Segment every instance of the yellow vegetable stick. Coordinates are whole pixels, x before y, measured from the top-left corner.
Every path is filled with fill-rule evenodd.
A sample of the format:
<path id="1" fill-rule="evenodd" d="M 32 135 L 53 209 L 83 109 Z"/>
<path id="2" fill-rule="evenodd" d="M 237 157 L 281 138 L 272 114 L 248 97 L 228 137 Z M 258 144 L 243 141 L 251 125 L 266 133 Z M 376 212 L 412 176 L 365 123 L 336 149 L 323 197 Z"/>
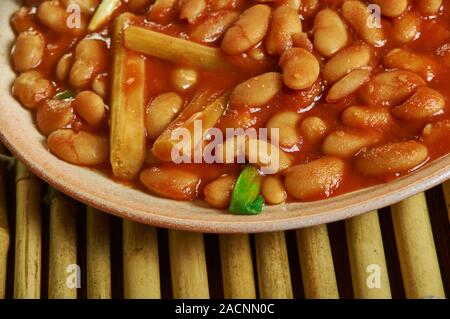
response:
<path id="1" fill-rule="evenodd" d="M 233 70 L 233 66 L 228 63 L 219 49 L 206 46 L 187 40 L 175 37 L 141 27 L 131 26 L 124 31 L 124 41 L 127 48 L 138 52 L 172 62 L 184 64 L 199 68 L 215 70 Z"/>
<path id="2" fill-rule="evenodd" d="M 194 131 L 195 121 L 200 119 L 202 126 L 202 133 L 203 133 L 210 128 L 214 127 L 226 108 L 229 98 L 229 93 L 225 92 L 210 104 L 202 104 L 207 106 L 202 109 L 204 110 L 198 109 L 203 105 L 198 102 L 201 101 L 205 101 L 207 93 L 202 93 L 195 98 L 168 128 L 154 142 L 152 151 L 154 156 L 163 161 L 173 161 L 172 156 L 172 150 L 181 142 L 173 137 L 175 130 L 183 129 L 183 128 L 188 130 L 191 138 L 191 146 L 192 150 L 200 141 L 194 140 L 195 136 Z"/>
<path id="3" fill-rule="evenodd" d="M 144 117 L 145 107 L 144 103 L 145 77 L 145 59 L 136 53 L 127 51 L 123 46 L 123 30 L 133 15 L 124 12 L 115 22 L 113 35 L 114 51 L 112 79 L 111 112 L 111 148 L 110 159 L 114 175 L 120 179 L 130 180 L 136 177 L 140 170 L 145 160 L 145 136 Z"/>
<path id="4" fill-rule="evenodd" d="M 93 32 L 97 30 L 102 26 L 106 24 L 111 18 L 115 11 L 119 8 L 121 4 L 121 0 L 103 0 L 97 8 L 91 20 L 88 25 L 88 32 Z"/>

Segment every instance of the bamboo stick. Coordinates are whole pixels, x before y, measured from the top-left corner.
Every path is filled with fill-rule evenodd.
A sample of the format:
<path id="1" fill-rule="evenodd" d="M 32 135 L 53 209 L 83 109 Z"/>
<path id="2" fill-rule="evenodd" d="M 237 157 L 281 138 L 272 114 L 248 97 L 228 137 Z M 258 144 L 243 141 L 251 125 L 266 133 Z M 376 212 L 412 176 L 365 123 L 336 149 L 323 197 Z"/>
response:
<path id="1" fill-rule="evenodd" d="M 77 219 L 76 204 L 73 200 L 54 189 L 50 188 L 47 195 L 50 205 L 49 250 L 49 276 L 48 297 L 51 299 L 77 299 L 77 288 L 80 283 L 78 281 L 78 273 L 73 273 L 72 266 L 77 264 Z M 68 281 L 70 275 L 75 275 L 75 281 Z"/>
<path id="2" fill-rule="evenodd" d="M 442 184 L 442 185 L 444 196 L 446 204 L 449 221 L 450 223 L 450 181 L 447 181 Z"/>
<path id="3" fill-rule="evenodd" d="M 189 299 L 194 298 L 205 299 L 209 299 L 209 290 L 206 263 L 203 236 L 202 234 L 169 230 L 169 243 L 170 261 L 172 280 L 173 297 L 177 299 Z"/>
<path id="4" fill-rule="evenodd" d="M 7 185 L 6 166 L 0 163 L 0 299 L 4 299 L 6 294 L 6 286 L 7 264 L 7 260 L 10 242 L 10 238 L 8 222 L 7 211 L 7 200 L 6 191 Z M 2 145 L 0 145 L 0 154 L 4 152 L 4 149 Z"/>
<path id="5" fill-rule="evenodd" d="M 257 274 L 258 274 L 259 292 L 260 298 L 265 299 L 282 299 L 293 298 L 293 294 L 287 249 L 285 236 L 284 232 L 275 232 L 273 233 L 255 234 L 256 250 Z"/>
<path id="6" fill-rule="evenodd" d="M 16 230 L 15 253 L 14 290 L 14 299 L 39 299 L 41 287 L 41 183 L 22 163 L 18 163 L 16 170 Z"/>
<path id="7" fill-rule="evenodd" d="M 377 211 L 373 211 L 346 221 L 346 231 L 347 241 L 352 277 L 353 293 L 355 298 L 364 299 L 388 299 L 392 298 L 387 267 L 386 262 L 382 237 Z"/>
<path id="8" fill-rule="evenodd" d="M 444 290 L 431 227 L 425 195 L 423 192 L 395 205 L 391 206 L 392 217 L 396 241 L 400 262 L 405 291 L 407 298 L 428 298 L 432 297 L 445 298 Z"/>
<path id="9" fill-rule="evenodd" d="M 87 221 L 86 219 L 87 229 L 87 299 L 111 299 L 111 266 L 110 243 L 110 220 L 108 215 L 93 208 L 89 207 L 87 209 Z"/>
<path id="10" fill-rule="evenodd" d="M 119 8 L 121 4 L 121 0 L 102 0 L 95 12 L 88 25 L 88 32 L 91 33 L 97 30 L 102 26 L 106 24 L 112 17 L 115 11 Z"/>
<path id="11" fill-rule="evenodd" d="M 114 175 L 120 179 L 131 180 L 135 178 L 139 172 L 144 162 L 146 151 L 144 118 L 145 106 L 145 59 L 141 56 L 133 52 L 128 52 L 123 46 L 123 29 L 134 15 L 127 13 L 123 13 L 116 21 L 114 25 L 113 40 L 113 47 L 114 51 L 113 62 L 111 105 L 111 133 L 110 142 L 111 146 L 110 157 L 111 164 Z"/>
<path id="12" fill-rule="evenodd" d="M 256 293 L 251 251 L 249 235 L 220 235 L 219 237 L 221 261 L 222 273 L 225 299 L 256 299 Z"/>
<path id="13" fill-rule="evenodd" d="M 190 41 L 140 27 L 130 26 L 124 32 L 125 47 L 129 49 L 143 54 L 152 56 L 175 63 L 187 65 L 204 69 L 215 70 L 234 70 L 233 66 L 227 62 L 220 49 L 206 46 Z"/>
<path id="14" fill-rule="evenodd" d="M 140 224 L 127 220 L 123 220 L 123 248 L 124 298 L 155 299 L 161 298 L 158 250 L 157 232 L 156 228 Z"/>
<path id="15" fill-rule="evenodd" d="M 339 294 L 335 274 L 333 259 L 326 225 L 322 225 L 303 229 L 297 231 L 297 244 L 300 261 L 300 266 L 302 275 L 305 297 L 309 299 L 339 299 Z"/>

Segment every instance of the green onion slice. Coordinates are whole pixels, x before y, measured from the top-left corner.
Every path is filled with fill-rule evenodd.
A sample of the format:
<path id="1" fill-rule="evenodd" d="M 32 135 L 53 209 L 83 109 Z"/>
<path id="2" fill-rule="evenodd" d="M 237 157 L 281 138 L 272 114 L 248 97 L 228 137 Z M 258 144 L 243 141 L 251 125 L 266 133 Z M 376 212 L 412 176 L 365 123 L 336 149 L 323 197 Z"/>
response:
<path id="1" fill-rule="evenodd" d="M 63 100 L 75 98 L 76 94 L 77 93 L 71 90 L 66 90 L 58 93 L 53 97 L 56 99 Z"/>
<path id="2" fill-rule="evenodd" d="M 232 195 L 229 210 L 231 212 L 238 215 L 255 215 L 261 213 L 264 205 L 264 198 L 260 195 L 261 177 L 257 169 L 250 165 L 246 165 L 237 180 Z"/>

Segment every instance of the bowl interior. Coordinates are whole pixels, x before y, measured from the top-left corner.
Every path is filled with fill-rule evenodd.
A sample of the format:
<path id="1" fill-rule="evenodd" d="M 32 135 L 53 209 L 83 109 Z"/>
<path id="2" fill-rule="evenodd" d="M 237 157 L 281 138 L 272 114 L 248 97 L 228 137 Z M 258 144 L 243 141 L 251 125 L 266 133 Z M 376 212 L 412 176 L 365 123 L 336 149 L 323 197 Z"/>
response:
<path id="1" fill-rule="evenodd" d="M 180 202 L 159 198 L 115 182 L 99 172 L 69 164 L 52 155 L 46 148 L 45 140 L 35 127 L 31 114 L 18 103 L 10 94 L 12 83 L 16 76 L 10 65 L 10 51 L 15 37 L 9 23 L 11 15 L 19 6 L 19 1 L 11 0 L 3 0 L 0 16 L 0 138 L 7 147 L 37 175 L 56 188 L 82 202 L 121 217 L 152 225 L 183 230 L 208 232 L 231 233 L 257 232 L 283 230 L 305 227 L 323 223 L 327 223 L 343 219 L 386 206 L 434 186 L 450 177 L 450 154 L 407 176 L 390 183 L 351 193 L 319 202 L 286 204 L 281 206 L 266 207 L 263 214 L 256 216 L 235 216 L 223 211 L 211 208 L 200 201 L 190 202 Z"/>

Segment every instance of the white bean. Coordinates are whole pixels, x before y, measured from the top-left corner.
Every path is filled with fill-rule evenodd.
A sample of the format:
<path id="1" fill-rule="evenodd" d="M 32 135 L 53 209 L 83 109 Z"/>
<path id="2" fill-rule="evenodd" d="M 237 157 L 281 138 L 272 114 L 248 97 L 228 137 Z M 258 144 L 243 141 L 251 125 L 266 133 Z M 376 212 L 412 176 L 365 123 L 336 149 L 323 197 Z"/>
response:
<path id="1" fill-rule="evenodd" d="M 148 136 L 153 140 L 157 139 L 167 126 L 174 120 L 181 110 L 183 103 L 183 99 L 176 93 L 171 92 L 159 95 L 153 99 L 147 108 L 145 118 L 145 124 Z"/>
<path id="2" fill-rule="evenodd" d="M 90 166 L 102 164 L 109 158 L 109 143 L 108 138 L 83 131 L 78 132 L 78 133 L 70 129 L 61 129 L 55 131 L 48 136 L 47 143 L 50 150 L 56 155 L 62 159 L 73 164 Z"/>
<path id="3" fill-rule="evenodd" d="M 343 160 L 332 157 L 325 157 L 306 164 L 298 165 L 291 168 L 286 172 L 285 183 L 286 190 L 288 194 L 297 199 L 303 201 L 315 199 L 325 196 L 330 196 L 340 185 L 344 177 L 345 164 Z"/>
<path id="4" fill-rule="evenodd" d="M 270 72 L 252 78 L 238 85 L 233 91 L 230 98 L 232 108 L 233 107 L 243 106 L 252 107 L 256 107 L 264 105 L 270 102 L 278 93 L 282 87 L 281 74 L 274 72 Z"/>

